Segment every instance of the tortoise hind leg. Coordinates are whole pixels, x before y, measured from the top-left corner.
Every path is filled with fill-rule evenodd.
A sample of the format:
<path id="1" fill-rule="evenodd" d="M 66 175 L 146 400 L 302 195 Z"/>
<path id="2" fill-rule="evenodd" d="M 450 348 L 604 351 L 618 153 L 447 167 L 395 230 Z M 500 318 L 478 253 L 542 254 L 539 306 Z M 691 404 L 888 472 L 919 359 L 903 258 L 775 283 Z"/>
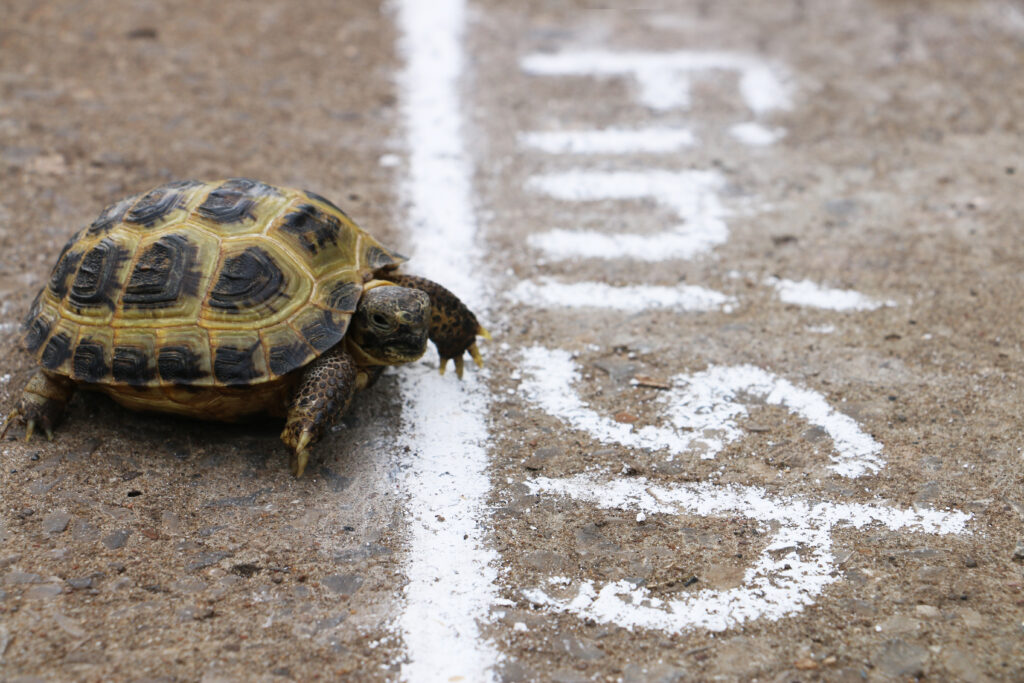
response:
<path id="1" fill-rule="evenodd" d="M 29 441 L 37 426 L 48 438 L 52 438 L 53 431 L 63 418 L 69 400 L 74 392 L 74 382 L 63 376 L 51 375 L 38 369 L 25 386 L 20 400 L 8 416 L 0 437 L 4 436 L 15 419 L 20 418 L 26 425 L 25 441 Z"/>
<path id="2" fill-rule="evenodd" d="M 385 276 L 387 280 L 399 286 L 413 288 L 424 292 L 430 297 L 432 312 L 428 336 L 437 348 L 440 358 L 440 371 L 443 375 L 449 359 L 453 360 L 459 378 L 463 377 L 464 361 L 463 355 L 468 352 L 478 367 L 482 367 L 483 361 L 476 344 L 476 337 L 481 336 L 488 340 L 491 336 L 478 322 L 476 317 L 456 295 L 441 285 L 426 278 L 410 275 L 389 273 Z"/>
<path id="3" fill-rule="evenodd" d="M 309 459 L 309 446 L 320 438 L 325 428 L 331 424 L 348 408 L 357 386 L 357 365 L 352 356 L 339 345 L 314 361 L 305 369 L 300 383 L 288 408 L 287 421 L 280 438 L 292 451 L 291 463 L 294 476 L 301 477 Z"/>

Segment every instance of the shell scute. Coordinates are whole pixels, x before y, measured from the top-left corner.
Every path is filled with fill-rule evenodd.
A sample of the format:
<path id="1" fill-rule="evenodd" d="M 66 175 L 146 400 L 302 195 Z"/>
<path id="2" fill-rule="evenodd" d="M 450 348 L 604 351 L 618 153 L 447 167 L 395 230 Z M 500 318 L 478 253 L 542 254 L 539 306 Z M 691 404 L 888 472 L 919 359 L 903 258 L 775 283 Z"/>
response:
<path id="1" fill-rule="evenodd" d="M 74 243 L 70 242 L 65 247 L 52 270 L 47 286 L 54 296 L 59 300 L 64 298 L 68 291 L 70 277 L 75 274 L 83 255 L 80 251 L 72 250 Z"/>
<path id="2" fill-rule="evenodd" d="M 308 306 L 296 315 L 294 323 L 298 327 L 305 341 L 321 354 L 339 342 L 344 336 L 351 316 L 336 314 L 330 311 L 312 306 Z"/>
<path id="3" fill-rule="evenodd" d="M 223 234 L 237 234 L 261 231 L 264 226 L 275 218 L 288 198 L 278 189 L 260 182 L 244 178 L 233 178 L 224 182 L 209 192 L 206 198 L 195 210 L 194 217 L 200 222 Z"/>
<path id="4" fill-rule="evenodd" d="M 74 352 L 72 364 L 72 374 L 75 379 L 88 382 L 98 382 L 107 377 L 110 372 L 110 367 L 107 362 L 106 351 L 109 345 L 91 338 L 87 338 L 78 342 Z"/>
<path id="5" fill-rule="evenodd" d="M 213 284 L 206 296 L 199 318 L 213 327 L 267 326 L 291 315 L 299 308 L 307 303 L 313 284 L 309 275 L 277 245 L 263 238 L 259 240 L 248 238 L 223 245 L 221 264 L 213 278 Z"/>
<path id="6" fill-rule="evenodd" d="M 288 209 L 268 231 L 268 236 L 289 247 L 296 260 L 305 265 L 316 279 L 342 265 L 356 265 L 359 254 L 358 246 L 363 233 L 342 214 L 333 212 L 306 202 L 300 202 Z"/>
<path id="7" fill-rule="evenodd" d="M 186 201 L 185 195 L 179 190 L 161 186 L 150 191 L 141 197 L 126 214 L 123 219 L 125 223 L 139 225 L 149 229 L 153 229 L 174 221 L 174 213 L 184 209 Z"/>
<path id="8" fill-rule="evenodd" d="M 144 386 L 153 381 L 157 375 L 157 369 L 151 349 L 145 347 L 126 345 L 114 346 L 111 366 L 114 382 L 135 386 Z"/>
<path id="9" fill-rule="evenodd" d="M 76 272 L 70 286 L 65 304 L 69 311 L 84 317 L 106 321 L 111 318 L 115 309 L 115 304 L 119 297 L 125 272 L 130 265 L 130 257 L 134 250 L 136 240 L 129 233 L 121 235 L 105 237 L 82 255 Z"/>
<path id="10" fill-rule="evenodd" d="M 157 358 L 157 367 L 160 378 L 165 382 L 173 384 L 192 384 L 210 376 L 209 367 L 209 349 L 196 350 L 186 344 L 161 346 L 158 351 Z"/>
<path id="11" fill-rule="evenodd" d="M 215 350 L 214 363 L 214 375 L 217 382 L 229 386 L 234 386 L 251 384 L 255 380 L 266 376 L 266 363 L 259 337 L 252 338 L 248 335 L 240 335 L 242 337 L 214 339 L 213 344 Z"/>
<path id="12" fill-rule="evenodd" d="M 65 370 L 64 366 L 71 355 L 71 348 L 72 340 L 70 331 L 63 330 L 54 333 L 47 341 L 42 351 L 40 358 L 40 364 L 45 368 L 52 371 Z"/>
<path id="13" fill-rule="evenodd" d="M 122 301 L 125 306 L 150 307 L 163 308 L 173 304 L 182 294 L 193 297 L 197 295 L 201 275 L 198 270 L 198 247 L 190 242 L 187 235 L 179 234 L 164 235 L 143 249 L 139 255 L 126 285 Z"/>
<path id="14" fill-rule="evenodd" d="M 295 369 L 303 366 L 317 357 L 318 352 L 305 341 L 304 337 L 289 324 L 284 322 L 267 329 L 261 330 L 260 334 L 262 345 L 267 351 L 267 361 L 270 372 L 276 376 L 284 375 Z"/>
<path id="15" fill-rule="evenodd" d="M 118 201 L 105 207 L 89 227 L 86 232 L 90 235 L 102 235 L 107 233 L 121 223 L 126 213 L 138 200 L 141 195 L 135 194 Z"/>

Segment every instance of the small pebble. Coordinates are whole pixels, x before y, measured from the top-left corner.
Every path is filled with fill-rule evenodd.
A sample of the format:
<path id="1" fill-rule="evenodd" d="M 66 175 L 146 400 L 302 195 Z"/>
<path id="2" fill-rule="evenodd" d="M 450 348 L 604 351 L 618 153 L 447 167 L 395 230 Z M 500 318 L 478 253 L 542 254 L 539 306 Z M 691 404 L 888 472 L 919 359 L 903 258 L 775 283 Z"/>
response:
<path id="1" fill-rule="evenodd" d="M 35 599 L 48 599 L 60 595 L 63 591 L 62 585 L 58 583 L 46 583 L 34 585 L 25 592 L 25 597 Z"/>
<path id="2" fill-rule="evenodd" d="M 94 580 L 92 576 L 87 576 L 83 577 L 79 577 L 67 579 L 68 585 L 74 590 L 83 590 L 91 588 L 94 586 Z"/>
<path id="3" fill-rule="evenodd" d="M 794 667 L 799 670 L 814 670 L 819 668 L 819 664 L 815 661 L 809 657 L 805 657 L 794 662 Z"/>
<path id="4" fill-rule="evenodd" d="M 885 641 L 877 647 L 872 660 L 876 667 L 885 675 L 895 678 L 914 678 L 922 675 L 929 655 L 928 650 L 916 644 L 909 643 L 899 638 Z"/>
<path id="5" fill-rule="evenodd" d="M 102 543 L 109 549 L 114 550 L 122 548 L 132 532 L 126 529 L 122 529 L 113 532 L 102 539 Z"/>
<path id="6" fill-rule="evenodd" d="M 360 576 L 353 574 L 337 574 L 327 576 L 321 579 L 319 583 L 335 593 L 351 595 L 357 591 L 363 583 L 364 579 Z"/>
<path id="7" fill-rule="evenodd" d="M 71 519 L 71 515 L 63 511 L 59 511 L 50 514 L 45 517 L 42 524 L 43 530 L 48 533 L 55 534 L 65 532 Z"/>

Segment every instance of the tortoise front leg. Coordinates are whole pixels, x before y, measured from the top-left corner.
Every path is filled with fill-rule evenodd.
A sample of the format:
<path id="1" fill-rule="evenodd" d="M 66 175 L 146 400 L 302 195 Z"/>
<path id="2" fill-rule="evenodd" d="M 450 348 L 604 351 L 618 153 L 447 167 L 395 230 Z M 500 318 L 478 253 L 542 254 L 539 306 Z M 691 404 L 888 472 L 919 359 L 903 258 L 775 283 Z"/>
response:
<path id="1" fill-rule="evenodd" d="M 286 425 L 280 439 L 292 450 L 291 463 L 294 477 L 301 477 L 309 459 L 308 446 L 320 439 L 325 428 L 333 423 L 349 406 L 357 387 L 357 366 L 353 357 L 339 345 L 314 361 L 306 368 L 289 406 Z"/>
<path id="2" fill-rule="evenodd" d="M 463 376 L 464 362 L 463 355 L 468 351 L 478 367 L 482 367 L 483 361 L 476 344 L 476 337 L 480 336 L 489 339 L 490 335 L 478 322 L 476 317 L 456 295 L 441 285 L 423 277 L 390 273 L 385 276 L 387 280 L 399 286 L 413 288 L 424 292 L 429 296 L 432 310 L 428 336 L 437 348 L 440 358 L 440 371 L 443 375 L 449 359 L 453 359 L 459 379 Z"/>
<path id="3" fill-rule="evenodd" d="M 36 427 L 41 428 L 48 438 L 52 438 L 53 430 L 63 418 L 68 403 L 74 392 L 74 382 L 64 376 L 50 375 L 38 369 L 28 382 L 18 403 L 8 416 L 0 437 L 4 436 L 15 419 L 20 417 L 26 425 L 25 440 L 29 441 Z"/>

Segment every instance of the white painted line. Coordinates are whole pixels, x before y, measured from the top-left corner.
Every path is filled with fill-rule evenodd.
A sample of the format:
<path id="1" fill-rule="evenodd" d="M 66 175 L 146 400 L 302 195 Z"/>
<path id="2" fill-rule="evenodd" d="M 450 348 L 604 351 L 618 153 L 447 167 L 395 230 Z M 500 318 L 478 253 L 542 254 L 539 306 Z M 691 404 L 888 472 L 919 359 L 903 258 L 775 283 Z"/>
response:
<path id="1" fill-rule="evenodd" d="M 647 427 L 637 430 L 630 425 L 617 422 L 612 419 L 601 416 L 585 404 L 572 388 L 581 379 L 581 373 L 568 352 L 560 349 L 553 350 L 535 346 L 523 350 L 521 393 L 548 413 L 562 420 L 575 429 L 584 431 L 602 443 L 617 443 L 630 447 L 668 450 L 672 454 L 682 453 L 689 448 L 694 438 L 689 434 L 680 434 L 670 429 Z"/>
<path id="2" fill-rule="evenodd" d="M 528 242 L 556 260 L 575 257 L 596 258 L 629 258 L 646 261 L 692 258 L 709 251 L 728 240 L 728 229 L 724 219 L 726 212 L 716 192 L 725 182 L 719 173 L 711 171 L 693 171 L 599 172 L 575 170 L 567 172 L 532 176 L 527 182 L 528 189 L 565 201 L 633 200 L 649 198 L 674 210 L 683 222 L 669 230 L 645 235 L 621 233 L 622 223 L 613 213 L 608 216 L 608 225 L 614 232 L 558 229 L 530 236 Z"/>
<path id="3" fill-rule="evenodd" d="M 775 536 L 745 573 L 743 585 L 729 590 L 702 589 L 684 597 L 662 599 L 624 580 L 599 586 L 589 579 L 578 582 L 573 593 L 571 582 L 563 577 L 548 581 L 549 587 L 523 590 L 524 595 L 531 603 L 626 628 L 649 628 L 675 633 L 695 628 L 721 631 L 761 617 L 773 620 L 800 612 L 831 584 L 841 579 L 832 550 L 831 531 L 837 527 L 861 528 L 874 523 L 893 530 L 939 534 L 963 533 L 970 515 L 958 511 L 912 510 L 853 503 L 826 503 L 774 496 L 759 487 L 713 485 L 709 483 L 657 486 L 641 477 L 603 481 L 590 474 L 563 479 L 537 478 L 527 483 L 532 493 L 561 495 L 609 509 L 636 511 L 645 518 L 653 514 L 716 516 L 742 516 L 762 523 L 762 530 Z"/>
<path id="4" fill-rule="evenodd" d="M 533 54 L 521 59 L 521 68 L 527 73 L 546 76 L 593 76 L 598 77 L 629 76 L 635 79 L 639 87 L 638 99 L 643 104 L 653 109 L 687 108 L 690 103 L 690 74 L 703 71 L 726 70 L 739 72 L 739 90 L 747 106 L 757 115 L 776 109 L 789 109 L 791 100 L 782 70 L 766 60 L 747 54 L 713 51 L 649 52 L 567 51 L 553 54 Z"/>
<path id="5" fill-rule="evenodd" d="M 536 149 L 550 154 L 615 154 L 638 153 L 666 153 L 676 151 L 694 145 L 696 141 L 692 132 L 685 129 L 663 128 L 586 130 L 570 131 L 544 131 L 520 133 L 517 138 L 520 146 Z"/>
<path id="6" fill-rule="evenodd" d="M 496 554 L 484 544 L 482 524 L 490 483 L 486 473 L 488 392 L 474 376 L 460 383 L 451 375 L 441 378 L 434 369 L 419 365 L 400 374 L 404 400 L 402 441 L 410 453 L 401 457 L 409 464 L 400 482 L 408 497 L 407 506 L 410 539 L 405 565 L 405 606 L 398 622 L 408 656 L 400 674 L 406 681 L 493 680 L 493 667 L 501 658 L 494 643 L 482 637 L 478 622 L 487 619 L 496 597 Z M 396 4 L 401 49 L 407 62 L 398 82 L 409 154 L 409 177 L 404 189 L 410 204 L 412 269 L 447 285 L 480 314 L 486 297 L 472 204 L 472 164 L 463 144 L 463 113 L 466 109 L 459 96 L 463 64 L 461 39 L 464 23 L 463 0 L 448 0 L 426 3 L 415 0 L 399 0 Z"/>
<path id="7" fill-rule="evenodd" d="M 878 301 L 856 291 L 827 288 L 806 279 L 799 282 L 785 279 L 770 278 L 765 282 L 778 290 L 780 301 L 803 306 L 841 311 L 869 311 L 884 307 L 896 306 L 897 302 L 890 300 Z"/>
<path id="8" fill-rule="evenodd" d="M 665 409 L 667 425 L 635 427 L 601 415 L 585 404 L 572 387 L 581 377 L 580 369 L 567 351 L 534 346 L 523 351 L 523 378 L 520 388 L 526 397 L 550 414 L 603 443 L 616 443 L 629 447 L 668 451 L 670 457 L 688 452 L 703 459 L 713 459 L 728 444 L 744 436 L 737 420 L 749 415 L 745 400 L 758 399 L 768 404 L 780 406 L 825 430 L 833 441 L 834 450 L 827 455 L 832 462 L 829 468 L 842 477 L 856 477 L 879 471 L 884 463 L 881 445 L 859 427 L 853 419 L 831 408 L 821 394 L 795 385 L 754 366 L 711 366 L 705 371 L 672 377 L 673 389 L 659 393 L 658 401 Z"/>
<path id="9" fill-rule="evenodd" d="M 564 307 L 569 308 L 602 308 L 620 311 L 633 312 L 650 309 L 668 309 L 687 312 L 720 311 L 730 312 L 736 303 L 734 298 L 713 290 L 698 286 L 683 285 L 675 287 L 651 286 L 613 286 L 596 282 L 563 283 L 546 278 L 530 281 L 521 281 L 508 295 L 516 301 L 538 308 Z"/>
<path id="10" fill-rule="evenodd" d="M 738 141 L 749 146 L 769 146 L 785 136 L 785 130 L 781 128 L 770 129 L 756 122 L 749 122 L 733 125 L 729 130 L 730 134 Z"/>

